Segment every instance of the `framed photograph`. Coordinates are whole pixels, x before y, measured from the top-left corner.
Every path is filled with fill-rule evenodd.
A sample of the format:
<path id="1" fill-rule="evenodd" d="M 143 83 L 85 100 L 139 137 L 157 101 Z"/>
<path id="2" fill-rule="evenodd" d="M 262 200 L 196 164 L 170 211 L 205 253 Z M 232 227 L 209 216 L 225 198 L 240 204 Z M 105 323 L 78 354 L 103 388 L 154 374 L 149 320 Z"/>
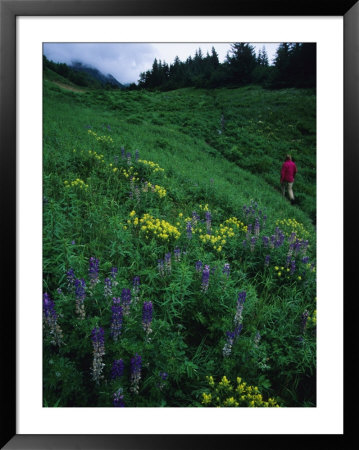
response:
<path id="1" fill-rule="evenodd" d="M 344 250 L 348 256 L 354 245 L 344 247 L 344 207 L 351 212 L 349 183 L 357 166 L 358 74 L 357 50 L 359 7 L 353 0 L 332 7 L 306 2 L 294 6 L 281 2 L 214 6 L 188 2 L 104 1 L 1 1 L 1 132 L 3 200 L 6 214 L 4 255 L 7 261 L 3 272 L 9 291 L 4 301 L 3 358 L 6 380 L 3 403 L 7 413 L 1 441 L 5 448 L 184 448 L 233 439 L 256 440 L 312 436 L 344 438 L 344 282 L 353 276 L 351 269 L 344 274 Z M 346 219 L 346 231 L 352 233 L 354 219 Z"/>

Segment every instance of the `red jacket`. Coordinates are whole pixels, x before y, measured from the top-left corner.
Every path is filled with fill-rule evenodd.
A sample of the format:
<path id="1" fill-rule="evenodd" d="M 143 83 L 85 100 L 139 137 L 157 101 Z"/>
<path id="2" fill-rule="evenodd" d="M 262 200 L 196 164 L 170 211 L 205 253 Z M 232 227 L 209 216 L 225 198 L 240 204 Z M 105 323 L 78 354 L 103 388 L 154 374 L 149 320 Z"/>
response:
<path id="1" fill-rule="evenodd" d="M 283 163 L 281 171 L 281 175 L 280 182 L 282 183 L 283 181 L 288 182 L 293 182 L 296 174 L 297 173 L 297 169 L 295 163 L 290 160 Z"/>

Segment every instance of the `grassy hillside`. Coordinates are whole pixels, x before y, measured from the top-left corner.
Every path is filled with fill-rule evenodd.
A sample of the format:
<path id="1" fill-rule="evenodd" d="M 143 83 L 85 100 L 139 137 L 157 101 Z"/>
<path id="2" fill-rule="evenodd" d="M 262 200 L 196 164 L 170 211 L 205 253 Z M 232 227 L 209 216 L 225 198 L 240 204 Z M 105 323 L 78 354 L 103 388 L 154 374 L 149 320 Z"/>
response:
<path id="1" fill-rule="evenodd" d="M 268 91 L 255 87 L 237 89 L 203 90 L 186 89 L 164 93 L 107 91 L 66 92 L 46 78 L 44 84 L 43 170 L 44 194 L 43 263 L 44 291 L 50 298 L 45 306 L 44 363 L 44 403 L 49 406 L 109 406 L 124 401 L 126 406 L 214 406 L 217 399 L 222 406 L 309 406 L 315 405 L 315 161 L 315 93 L 307 90 Z M 299 203 L 293 207 L 279 192 L 280 167 L 286 152 L 291 152 L 298 166 L 295 190 Z M 126 367 L 113 378 L 113 362 L 121 359 Z M 236 395 L 231 394 L 229 383 L 240 383 Z M 102 340 L 100 328 L 104 330 L 105 354 L 102 354 Z M 130 314 L 125 297 L 131 294 Z M 256 388 L 263 398 L 253 396 Z M 138 353 L 142 362 L 132 360 Z"/>

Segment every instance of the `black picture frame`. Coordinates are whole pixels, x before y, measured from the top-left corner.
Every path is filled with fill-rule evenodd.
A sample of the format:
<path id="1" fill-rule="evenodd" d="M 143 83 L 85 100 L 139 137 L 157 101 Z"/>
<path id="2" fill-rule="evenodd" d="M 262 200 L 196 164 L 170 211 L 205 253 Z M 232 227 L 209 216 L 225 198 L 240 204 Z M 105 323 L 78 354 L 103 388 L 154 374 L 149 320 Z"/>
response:
<path id="1" fill-rule="evenodd" d="M 2 299 L 1 360 L 3 380 L 1 402 L 3 412 L 1 428 L 1 449 L 68 449 L 72 448 L 95 449 L 165 449 L 200 448 L 204 445 L 210 448 L 224 448 L 228 445 L 271 442 L 280 436 L 266 435 L 167 435 L 166 430 L 160 435 L 17 435 L 16 430 L 16 258 L 17 251 L 16 238 L 17 223 L 16 192 L 16 17 L 21 16 L 211 16 L 343 16 L 344 20 L 344 233 L 351 237 L 344 242 L 344 263 L 348 262 L 344 276 L 344 287 L 350 292 L 349 284 L 355 277 L 356 263 L 348 264 L 355 258 L 356 236 L 354 215 L 356 203 L 354 182 L 358 166 L 359 118 L 359 1 L 352 0 L 330 3 L 322 1 L 302 0 L 298 2 L 290 2 L 271 0 L 206 2 L 202 1 L 128 0 L 0 0 L 0 98 L 1 200 L 3 216 L 2 251 L 3 262 L 2 279 L 7 291 Z M 355 317 L 353 304 L 345 307 L 347 342 L 353 342 L 351 324 Z M 343 435 L 328 435 L 332 442 L 349 436 L 353 430 L 355 415 L 347 416 Z M 279 435 L 283 438 L 295 438 L 300 445 L 310 442 L 313 446 L 321 436 L 295 435 Z M 353 356 L 348 355 L 348 347 L 344 353 L 347 372 L 354 372 L 350 366 L 353 362 Z M 352 403 L 347 396 L 346 407 Z M 343 442 L 336 444 L 343 446 Z"/>

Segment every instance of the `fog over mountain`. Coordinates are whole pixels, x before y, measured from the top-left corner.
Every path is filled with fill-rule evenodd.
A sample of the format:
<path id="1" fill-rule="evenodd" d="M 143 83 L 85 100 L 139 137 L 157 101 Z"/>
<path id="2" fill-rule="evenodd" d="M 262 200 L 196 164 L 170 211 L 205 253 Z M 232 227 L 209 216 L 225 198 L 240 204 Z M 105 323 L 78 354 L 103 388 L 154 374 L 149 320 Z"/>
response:
<path id="1" fill-rule="evenodd" d="M 203 55 L 211 51 L 212 46 L 216 49 L 220 61 L 223 62 L 230 48 L 230 43 L 111 43 L 45 43 L 43 46 L 43 53 L 51 61 L 64 63 L 71 65 L 80 62 L 84 65 L 97 69 L 105 75 L 112 75 L 116 80 L 122 84 L 135 83 L 139 80 L 140 73 L 151 69 L 153 62 L 155 58 L 169 64 L 173 63 L 175 56 L 179 56 L 180 60 L 184 61 L 190 56 L 194 56 L 196 49 L 201 48 Z M 253 44 L 257 52 L 265 45 L 270 62 L 272 62 L 278 44 Z"/>

